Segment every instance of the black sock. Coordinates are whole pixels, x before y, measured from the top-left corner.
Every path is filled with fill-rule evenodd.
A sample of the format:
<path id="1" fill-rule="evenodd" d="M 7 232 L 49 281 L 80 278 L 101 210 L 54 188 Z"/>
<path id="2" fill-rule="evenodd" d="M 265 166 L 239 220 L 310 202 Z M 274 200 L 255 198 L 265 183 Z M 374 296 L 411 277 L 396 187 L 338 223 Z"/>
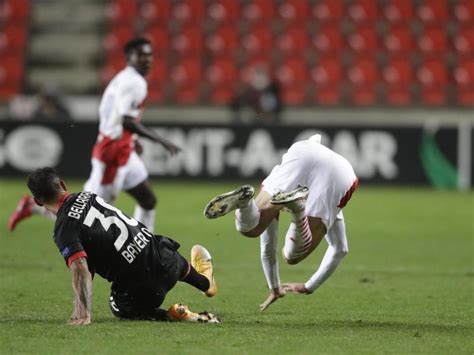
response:
<path id="1" fill-rule="evenodd" d="M 208 290 L 210 286 L 210 283 L 208 279 L 204 276 L 200 274 L 195 270 L 193 266 L 189 264 L 189 271 L 187 275 L 179 281 L 185 282 L 195 287 L 204 292 Z"/>

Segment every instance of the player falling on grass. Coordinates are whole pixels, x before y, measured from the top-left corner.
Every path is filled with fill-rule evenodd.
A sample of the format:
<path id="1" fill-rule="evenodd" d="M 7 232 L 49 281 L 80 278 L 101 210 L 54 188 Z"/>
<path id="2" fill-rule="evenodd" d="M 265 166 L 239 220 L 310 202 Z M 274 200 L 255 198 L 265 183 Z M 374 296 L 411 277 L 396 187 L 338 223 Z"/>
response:
<path id="1" fill-rule="evenodd" d="M 152 47 L 149 41 L 143 38 L 137 38 L 130 41 L 125 45 L 124 50 L 128 62 L 127 66 L 114 77 L 107 87 L 100 102 L 99 113 L 100 118 L 98 138 L 92 153 L 92 170 L 89 178 L 85 185 L 83 190 L 91 191 L 108 201 L 113 202 L 120 191 L 124 190 L 132 196 L 137 202 L 134 213 L 134 218 L 145 224 L 150 231 L 154 230 L 156 198 L 148 178 L 148 173 L 143 162 L 135 150 L 142 150 L 138 143 L 135 139 L 136 135 L 144 137 L 162 145 L 169 152 L 173 155 L 179 152 L 180 148 L 158 135 L 152 130 L 140 123 L 140 117 L 144 101 L 147 95 L 147 83 L 144 78 L 151 68 L 153 57 Z M 18 222 L 34 214 L 39 214 L 54 219 L 53 215 L 46 210 L 35 205 L 31 196 L 24 196 L 20 201 L 16 210 L 11 216 L 8 223 L 8 229 L 13 230 Z"/>
<path id="2" fill-rule="evenodd" d="M 320 144 L 321 135 L 314 135 L 310 139 L 293 144 L 283 156 L 281 163 L 273 168 L 262 184 L 260 194 L 253 200 L 254 190 L 252 186 L 245 185 L 233 191 L 219 195 L 209 202 L 204 211 L 206 218 L 218 218 L 236 209 L 235 224 L 238 231 L 245 236 L 254 238 L 260 236 L 261 260 L 265 276 L 271 292 L 267 299 L 260 305 L 262 311 L 278 299 L 285 296 L 287 290 L 299 294 L 311 294 L 332 274 L 348 251 L 348 245 L 342 209 L 347 203 L 358 185 L 358 180 L 349 162 L 343 157 Z M 291 213 L 292 221 L 286 234 L 285 243 L 282 251 L 285 261 L 289 264 L 297 264 L 308 256 L 319 244 L 324 236 L 329 246 L 318 269 L 306 283 L 280 283 L 278 264 L 276 256 L 279 212 L 284 208 Z"/>
<path id="3" fill-rule="evenodd" d="M 178 251 L 180 244 L 169 238 L 154 234 L 140 222 L 127 216 L 118 209 L 105 202 L 102 198 L 90 192 L 84 192 L 69 194 L 64 183 L 52 168 L 43 168 L 35 171 L 28 177 L 28 186 L 37 204 L 41 205 L 56 216 L 53 239 L 71 271 L 74 296 L 74 307 L 69 323 L 73 325 L 90 324 L 92 315 L 92 278 L 95 272 L 111 283 L 110 308 L 115 316 L 125 319 L 166 320 L 210 321 L 215 323 L 216 317 L 207 313 L 196 314 L 181 306 L 174 306 L 167 312 L 159 308 L 169 290 L 173 288 L 178 281 L 183 281 L 199 289 L 209 297 L 216 295 L 217 289 L 213 274 L 211 255 L 204 247 L 196 245 L 192 248 L 190 264 Z"/>

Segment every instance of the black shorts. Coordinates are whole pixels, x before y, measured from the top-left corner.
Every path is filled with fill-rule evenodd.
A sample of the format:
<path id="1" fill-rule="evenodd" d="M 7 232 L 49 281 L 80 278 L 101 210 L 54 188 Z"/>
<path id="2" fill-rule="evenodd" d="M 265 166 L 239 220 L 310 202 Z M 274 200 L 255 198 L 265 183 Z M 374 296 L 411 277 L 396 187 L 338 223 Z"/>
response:
<path id="1" fill-rule="evenodd" d="M 113 282 L 109 302 L 112 313 L 119 318 L 128 319 L 159 320 L 167 320 L 165 312 L 159 308 L 163 302 L 167 294 L 176 284 L 180 277 L 187 272 L 189 265 L 188 261 L 177 251 L 179 244 L 170 238 L 162 237 L 157 250 L 159 256 L 153 267 L 153 271 L 145 275 L 150 278 L 143 284 L 136 285 L 133 282 L 121 283 L 119 279 L 117 282 Z"/>

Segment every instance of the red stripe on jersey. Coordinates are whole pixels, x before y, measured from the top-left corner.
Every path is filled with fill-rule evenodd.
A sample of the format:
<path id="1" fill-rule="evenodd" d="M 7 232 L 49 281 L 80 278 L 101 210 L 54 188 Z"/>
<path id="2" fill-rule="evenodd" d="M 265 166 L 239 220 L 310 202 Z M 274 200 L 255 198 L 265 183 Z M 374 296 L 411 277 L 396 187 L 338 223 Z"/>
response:
<path id="1" fill-rule="evenodd" d="M 79 251 L 75 253 L 68 258 L 67 263 L 68 267 L 70 267 L 73 262 L 78 259 L 82 257 L 88 258 L 87 257 L 87 255 L 85 251 Z"/>
<path id="2" fill-rule="evenodd" d="M 340 201 L 337 207 L 341 208 L 345 207 L 351 198 L 353 193 L 357 189 L 359 180 L 357 177 L 354 182 L 350 188 L 343 197 Z"/>

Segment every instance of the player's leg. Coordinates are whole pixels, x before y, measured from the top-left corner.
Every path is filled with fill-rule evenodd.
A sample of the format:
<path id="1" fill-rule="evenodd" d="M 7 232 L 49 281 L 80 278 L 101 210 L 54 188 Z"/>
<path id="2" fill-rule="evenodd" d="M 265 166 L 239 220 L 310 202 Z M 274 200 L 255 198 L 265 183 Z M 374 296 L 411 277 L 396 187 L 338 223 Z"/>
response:
<path id="1" fill-rule="evenodd" d="M 283 207 L 291 213 L 292 221 L 287 232 L 285 240 L 285 245 L 283 249 L 283 255 L 288 264 L 296 264 L 308 256 L 319 244 L 326 233 L 326 227 L 320 218 L 314 217 L 306 216 L 305 207 L 306 201 L 309 191 L 306 187 L 300 186 L 291 191 L 278 193 L 272 198 L 271 203 L 275 205 Z"/>
<path id="2" fill-rule="evenodd" d="M 232 191 L 221 194 L 212 199 L 207 205 L 204 210 L 204 214 L 207 218 L 212 219 L 223 216 L 235 210 L 235 225 L 237 230 L 242 234 L 249 237 L 257 237 L 267 228 L 270 223 L 278 214 L 279 208 L 276 208 L 269 203 L 271 197 L 266 191 L 261 191 L 257 197 L 253 200 L 254 192 L 253 186 L 248 185 L 244 185 Z"/>
<path id="3" fill-rule="evenodd" d="M 142 295 L 132 293 L 125 291 L 121 291 L 115 290 L 113 286 L 109 300 L 109 305 L 112 313 L 117 317 L 121 319 L 132 320 L 144 320 L 165 321 L 169 321 L 168 312 L 158 307 L 160 306 L 164 300 L 166 293 L 158 292 L 153 294 L 153 301 L 150 301 L 151 297 L 145 297 Z"/>
<path id="4" fill-rule="evenodd" d="M 135 152 L 132 153 L 127 163 L 121 170 L 125 172 L 123 183 L 119 188 L 123 189 L 134 198 L 137 203 L 134 212 L 134 218 L 144 224 L 152 232 L 154 231 L 155 219 L 155 208 L 157 204 L 157 199 L 150 182 L 148 179 L 148 173 L 143 162 Z"/>
<path id="5" fill-rule="evenodd" d="M 34 215 L 39 215 L 47 218 L 54 221 L 56 220 L 56 216 L 41 206 L 36 205 L 32 196 L 26 195 L 20 199 L 15 210 L 9 218 L 8 224 L 8 228 L 11 232 L 15 229 L 18 223 Z"/>

